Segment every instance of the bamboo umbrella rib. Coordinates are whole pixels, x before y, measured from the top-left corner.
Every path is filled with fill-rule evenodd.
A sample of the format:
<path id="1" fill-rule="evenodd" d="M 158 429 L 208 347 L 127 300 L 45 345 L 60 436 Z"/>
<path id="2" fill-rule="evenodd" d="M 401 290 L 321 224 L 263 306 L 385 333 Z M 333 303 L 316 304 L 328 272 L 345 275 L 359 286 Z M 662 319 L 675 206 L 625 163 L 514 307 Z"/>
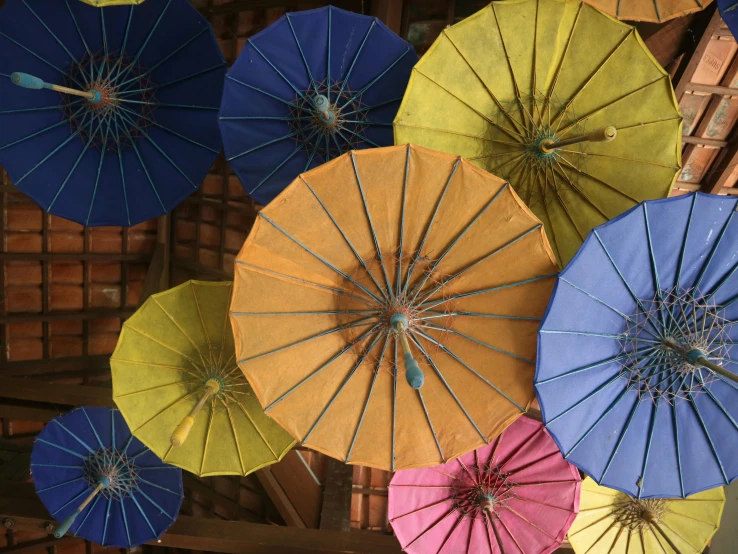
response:
<path id="1" fill-rule="evenodd" d="M 555 156 L 555 163 L 559 170 L 559 174 L 566 179 L 566 184 L 588 203 L 587 204 L 594 208 L 602 218 L 606 221 L 608 220 L 608 216 L 595 204 L 593 200 L 588 197 L 571 179 L 567 174 L 565 169 L 560 163 L 558 157 Z M 581 232 L 577 229 L 577 233 L 582 236 Z M 560 201 L 563 203 L 563 199 L 559 196 Z"/>
<path id="2" fill-rule="evenodd" d="M 191 363 L 198 371 L 202 371 L 202 366 L 197 362 L 186 354 L 179 351 L 167 345 L 151 335 L 132 326 L 129 321 L 125 323 L 125 328 L 133 331 L 157 344 L 163 348 L 183 357 Z"/>
<path id="3" fill-rule="evenodd" d="M 233 417 L 231 413 L 230 409 L 227 403 L 220 399 L 220 401 L 225 409 L 226 410 L 232 434 L 234 440 L 239 461 L 241 468 L 243 474 L 246 474 L 246 469 L 244 464 L 240 445 L 238 439 L 238 435 L 233 421 Z M 267 442 L 264 439 L 264 443 L 269 446 Z"/>
<path id="4" fill-rule="evenodd" d="M 470 336 L 454 329 L 448 329 L 428 323 L 424 323 L 421 327 L 431 330 L 436 330 L 453 334 L 497 352 L 526 363 L 533 365 L 535 363 L 531 360 L 527 359 L 505 350 L 494 346 L 490 344 Z M 423 332 L 422 336 L 434 344 L 441 347 L 442 350 L 447 351 L 448 349 L 444 347 Z M 450 351 L 446 352 L 455 357 Z"/>
<path id="5" fill-rule="evenodd" d="M 163 408 L 148 419 L 139 425 L 136 429 L 131 429 L 134 434 L 140 430 L 145 426 L 164 413 L 175 405 L 189 398 L 192 398 L 195 394 L 194 390 L 193 392 L 189 392 L 175 400 Z M 167 454 L 170 452 L 168 450 Z M 167 457 L 165 455 L 164 459 Z"/>
<path id="6" fill-rule="evenodd" d="M 559 159 L 565 163 L 570 169 L 587 178 L 604 186 L 610 190 L 626 198 L 631 201 L 635 204 L 638 203 L 638 200 L 632 197 L 625 192 L 610 184 L 579 168 L 572 164 L 564 157 L 560 157 Z"/>
<path id="7" fill-rule="evenodd" d="M 558 150 L 567 154 L 582 156 L 587 156 L 611 159 L 615 160 L 624 161 L 631 163 L 637 163 L 676 170 L 680 168 L 677 166 L 641 159 L 622 156 L 617 156 L 609 154 L 591 151 L 585 152 L 563 148 Z"/>
<path id="8" fill-rule="evenodd" d="M 552 540 L 555 540 L 555 537 L 551 536 L 550 534 L 546 532 L 537 525 L 532 522 L 508 505 L 507 508 L 508 511 L 515 515 L 529 525 L 542 533 Z"/>
<path id="9" fill-rule="evenodd" d="M 496 518 L 497 520 L 502 526 L 515 543 L 518 548 L 519 548 L 520 552 L 524 552 L 517 539 L 516 538 L 505 523 L 502 518 Z M 490 519 L 494 527 L 494 518 Z"/>
<path id="10" fill-rule="evenodd" d="M 197 353 L 200 358 L 203 367 L 207 366 L 207 362 L 206 362 L 202 352 L 198 346 L 189 335 L 182 327 L 173 317 L 158 301 L 155 297 L 152 297 L 153 302 L 167 317 L 171 322 L 177 329 L 188 341 L 192 346 Z"/>
<path id="11" fill-rule="evenodd" d="M 688 397 L 689 403 L 698 419 L 701 427 L 707 439 L 714 458 L 719 467 L 726 486 L 730 484 L 730 481 L 726 473 L 722 462 L 718 454 L 713 440 L 706 425 L 702 415 L 699 409 L 692 393 L 688 391 Z"/>
<path id="12" fill-rule="evenodd" d="M 632 409 L 626 421 L 624 428 L 620 433 L 617 441 L 609 457 L 600 479 L 604 479 L 625 437 L 636 414 L 642 403 L 639 400 L 635 405 L 634 409 Z"/>
<path id="13" fill-rule="evenodd" d="M 125 398 L 153 391 L 174 386 L 178 386 L 201 382 L 200 379 L 188 379 L 190 380 L 178 381 L 174 382 L 138 390 L 129 393 L 121 394 L 116 395 L 115 398 L 118 399 Z"/>
<path id="14" fill-rule="evenodd" d="M 432 433 L 439 453 L 442 460 L 444 464 L 446 462 L 446 458 L 444 454 L 439 441 L 434 427 L 426 406 L 421 390 L 417 388 L 416 392 L 420 401 L 429 427 Z"/>

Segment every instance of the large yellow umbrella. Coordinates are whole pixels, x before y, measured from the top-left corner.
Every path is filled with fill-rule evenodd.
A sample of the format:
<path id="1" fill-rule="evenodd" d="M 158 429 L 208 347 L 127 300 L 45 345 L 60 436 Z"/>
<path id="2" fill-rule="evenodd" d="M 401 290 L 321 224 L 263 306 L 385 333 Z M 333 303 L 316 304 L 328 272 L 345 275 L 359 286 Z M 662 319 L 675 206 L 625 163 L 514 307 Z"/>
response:
<path id="1" fill-rule="evenodd" d="M 701 554 L 709 541 L 719 527 L 725 501 L 724 489 L 720 487 L 695 494 L 685 499 L 637 499 L 618 491 L 600 486 L 588 476 L 582 483 L 579 514 L 568 532 L 568 538 L 576 554 Z"/>
<path id="2" fill-rule="evenodd" d="M 713 1 L 710 0 L 610 0 L 583 0 L 612 16 L 622 20 L 651 22 L 659 23 L 702 10 Z"/>
<path id="3" fill-rule="evenodd" d="M 396 144 L 409 142 L 462 156 L 508 181 L 544 224 L 553 248 L 562 264 L 573 256 L 590 230 L 644 200 L 667 196 L 680 168 L 681 118 L 668 75 L 653 58 L 634 29 L 577 0 L 499 0 L 464 21 L 444 30 L 414 69 L 400 109 L 394 123 Z"/>
<path id="4" fill-rule="evenodd" d="M 116 349 L 111 358 L 114 400 L 135 436 L 165 461 L 201 476 L 233 474 L 244 475 L 280 460 L 294 444 L 294 440 L 277 424 L 264 414 L 249 385 L 236 365 L 233 338 L 228 312 L 232 282 L 189 281 L 181 285 L 150 297 L 123 326 Z"/>
<path id="5" fill-rule="evenodd" d="M 408 145 L 351 152 L 300 176 L 261 212 L 237 259 L 231 312 L 238 361 L 267 413 L 307 446 L 346 462 L 387 469 L 399 469 L 440 464 L 488 443 L 526 410 L 534 397 L 532 382 L 536 349 L 536 333 L 557 269 L 541 224 L 505 182 L 456 157 Z"/>

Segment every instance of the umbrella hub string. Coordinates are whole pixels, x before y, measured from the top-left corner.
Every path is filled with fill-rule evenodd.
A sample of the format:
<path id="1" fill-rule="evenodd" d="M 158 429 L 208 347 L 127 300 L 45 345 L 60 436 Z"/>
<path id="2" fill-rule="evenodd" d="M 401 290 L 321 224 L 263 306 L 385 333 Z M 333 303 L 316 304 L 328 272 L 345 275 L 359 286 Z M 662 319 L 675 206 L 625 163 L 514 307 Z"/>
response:
<path id="1" fill-rule="evenodd" d="M 346 83 L 333 81 L 329 85 L 324 81 L 311 84 L 309 88 L 297 95 L 291 106 L 289 125 L 299 148 L 304 149 L 310 159 L 326 161 L 336 158 L 345 152 L 359 147 L 365 141 L 365 134 L 368 123 L 367 107 L 362 104 L 360 92 L 351 91 Z"/>
<path id="2" fill-rule="evenodd" d="M 662 399 L 670 403 L 686 399 L 705 390 L 719 375 L 724 374 L 733 379 L 734 375 L 717 363 L 727 357 L 730 340 L 727 330 L 730 324 L 722 308 L 695 290 L 686 290 L 676 287 L 668 290 L 659 290 L 652 298 L 640 300 L 620 336 L 622 375 L 640 395 L 649 395 L 656 402 Z"/>
<path id="3" fill-rule="evenodd" d="M 155 96 L 156 86 L 149 80 L 149 72 L 123 53 L 85 55 L 78 64 L 73 64 L 64 80 L 65 86 L 95 93 L 96 99 L 88 101 L 62 93 L 61 109 L 72 129 L 84 143 L 101 150 L 121 150 L 132 145 L 137 140 L 148 135 L 147 129 L 155 124 L 154 117 L 157 100 Z"/>
<path id="4" fill-rule="evenodd" d="M 90 486 L 96 488 L 99 484 L 104 483 L 99 492 L 104 498 L 120 500 L 131 495 L 138 487 L 138 474 L 133 460 L 124 453 L 113 448 L 99 450 L 87 458 L 84 463 L 84 476 Z"/>
<path id="5" fill-rule="evenodd" d="M 465 516 L 472 517 L 485 517 L 489 518 L 498 517 L 500 512 L 506 509 L 507 502 L 515 496 L 514 490 L 516 483 L 511 480 L 511 474 L 503 471 L 498 467 L 485 464 L 467 467 L 458 474 L 452 485 L 452 496 L 455 509 Z"/>
<path id="6" fill-rule="evenodd" d="M 616 523 L 622 527 L 632 530 L 637 531 L 643 530 L 657 523 L 665 515 L 668 510 L 669 500 L 663 499 L 646 499 L 640 500 L 620 492 L 612 507 L 613 513 Z"/>

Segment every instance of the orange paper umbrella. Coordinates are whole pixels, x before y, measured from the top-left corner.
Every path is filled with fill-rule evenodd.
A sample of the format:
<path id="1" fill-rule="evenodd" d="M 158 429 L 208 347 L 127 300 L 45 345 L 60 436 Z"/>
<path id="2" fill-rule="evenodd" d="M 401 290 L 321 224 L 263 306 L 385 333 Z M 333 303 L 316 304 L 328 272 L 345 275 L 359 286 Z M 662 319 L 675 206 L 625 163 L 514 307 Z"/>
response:
<path id="1" fill-rule="evenodd" d="M 440 464 L 486 444 L 525 411 L 534 397 L 532 385 L 537 331 L 557 268 L 541 224 L 507 183 L 454 156 L 408 145 L 352 152 L 300 176 L 260 214 L 237 260 L 231 314 L 239 363 L 266 412 L 305 445 L 346 462 L 394 470 Z"/>

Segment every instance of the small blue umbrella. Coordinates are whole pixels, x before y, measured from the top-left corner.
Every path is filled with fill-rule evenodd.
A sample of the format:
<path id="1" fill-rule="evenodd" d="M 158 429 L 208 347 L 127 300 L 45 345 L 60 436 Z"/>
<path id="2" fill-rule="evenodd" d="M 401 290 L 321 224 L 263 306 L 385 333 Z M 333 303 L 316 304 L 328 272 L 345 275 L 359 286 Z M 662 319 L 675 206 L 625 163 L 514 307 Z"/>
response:
<path id="1" fill-rule="evenodd" d="M 546 425 L 567 459 L 602 484 L 639 498 L 682 497 L 729 483 L 738 477 L 738 342 L 738 200 L 720 196 L 693 194 L 674 198 L 644 202 L 619 217 L 593 230 L 559 278 L 539 332 L 539 347 L 535 385 Z"/>
<path id="2" fill-rule="evenodd" d="M 161 536 L 177 517 L 183 496 L 181 470 L 163 462 L 137 439 L 131 433 L 119 411 L 114 409 L 88 407 L 75 410 L 52 420 L 36 438 L 31 457 L 31 469 L 36 490 L 51 515 L 61 522 L 54 534 L 58 539 L 70 530 L 77 536 L 101 545 L 128 548 L 153 540 Z"/>
<path id="3" fill-rule="evenodd" d="M 219 154 L 221 146 L 217 117 L 226 65 L 210 25 L 186 0 L 148 0 L 140 5 L 97 8 L 75 0 L 8 0 L 0 12 L 0 161 L 17 187 L 50 213 L 87 225 L 131 225 L 167 213 L 197 188 Z"/>
<path id="4" fill-rule="evenodd" d="M 349 150 L 393 145 L 392 124 L 417 57 L 411 45 L 396 35 L 377 19 L 329 7 L 287 14 L 269 27 L 248 40 L 237 61 L 227 74 L 220 114 L 220 121 L 227 161 L 236 172 L 248 194 L 265 206 L 300 174 Z"/>

